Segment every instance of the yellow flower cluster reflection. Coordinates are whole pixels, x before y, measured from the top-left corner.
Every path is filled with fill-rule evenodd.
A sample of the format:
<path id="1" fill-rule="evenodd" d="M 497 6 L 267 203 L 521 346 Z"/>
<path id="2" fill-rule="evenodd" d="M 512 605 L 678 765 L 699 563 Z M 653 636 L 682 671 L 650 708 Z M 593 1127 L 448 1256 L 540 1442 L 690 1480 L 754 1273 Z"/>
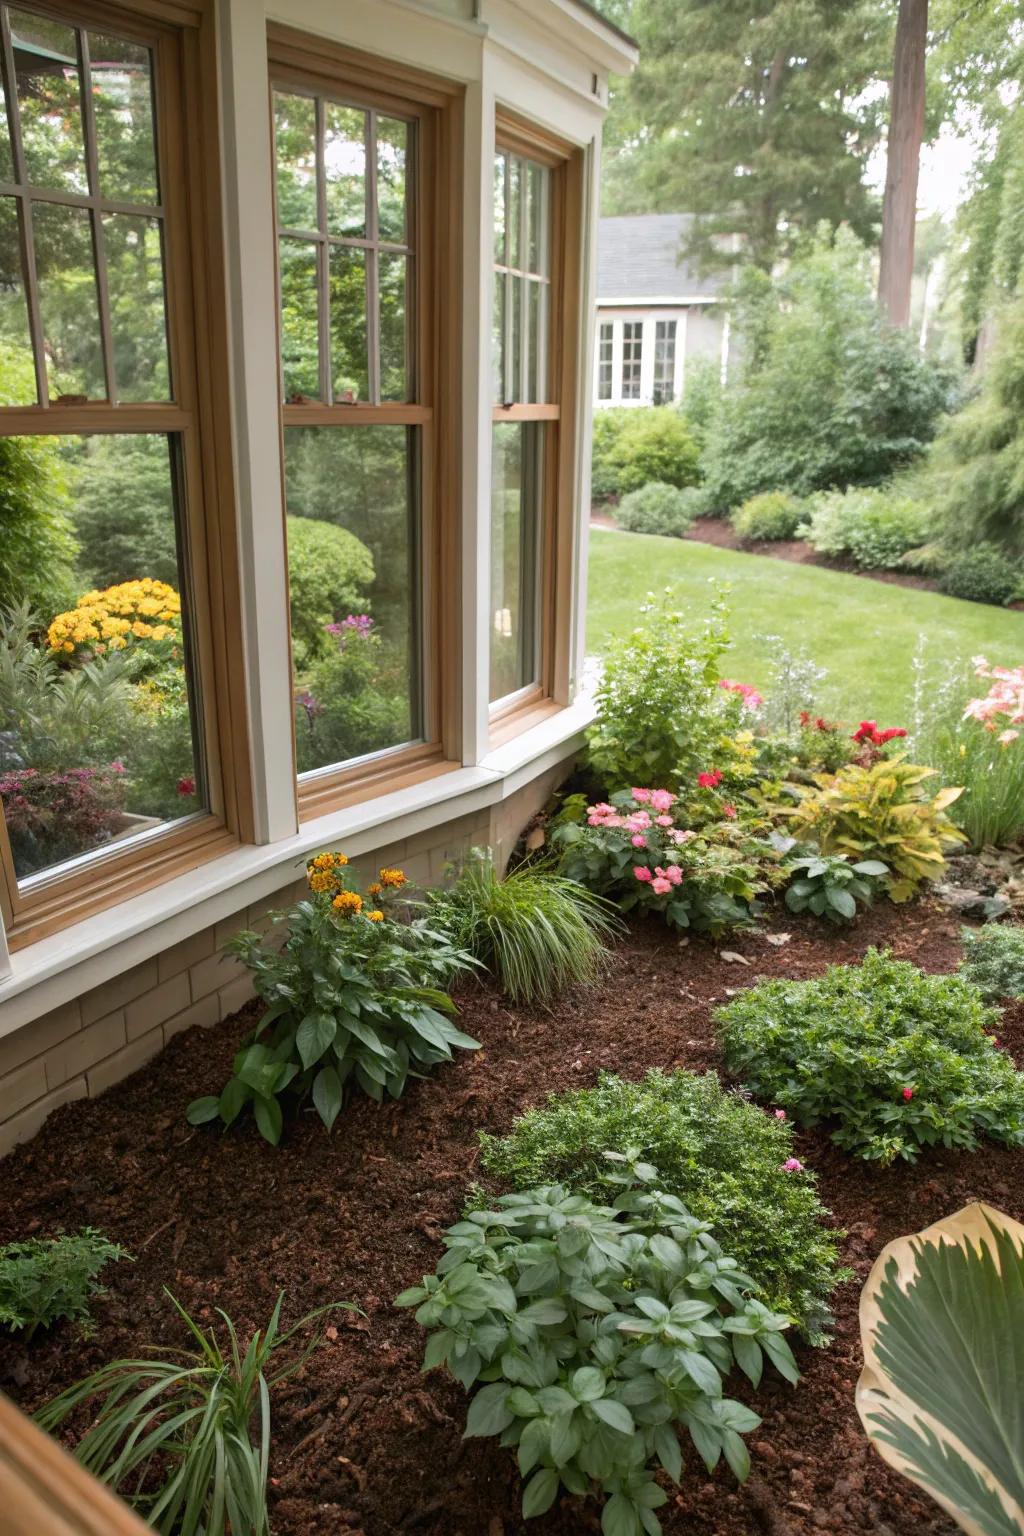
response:
<path id="1" fill-rule="evenodd" d="M 181 604 L 179 595 L 169 584 L 147 577 L 88 592 L 82 595 L 73 609 L 57 615 L 48 628 L 48 643 L 51 651 L 72 655 L 81 647 L 95 653 L 123 649 L 134 641 L 181 640 Z"/>

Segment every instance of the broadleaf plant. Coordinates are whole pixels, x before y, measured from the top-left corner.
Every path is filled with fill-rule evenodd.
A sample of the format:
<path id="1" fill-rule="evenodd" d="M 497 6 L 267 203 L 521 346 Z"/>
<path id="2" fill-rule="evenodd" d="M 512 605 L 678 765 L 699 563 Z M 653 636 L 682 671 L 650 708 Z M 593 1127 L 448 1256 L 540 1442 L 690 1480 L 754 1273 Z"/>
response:
<path id="1" fill-rule="evenodd" d="M 789 859 L 785 869 L 791 880 L 785 892 L 786 906 L 795 913 L 811 912 L 837 924 L 856 918 L 858 905 L 866 906 L 871 904 L 879 881 L 890 874 L 889 867 L 879 860 L 861 860 L 855 863 L 846 855 L 812 853 Z"/>
<path id="2" fill-rule="evenodd" d="M 563 1489 L 575 1496 L 603 1492 L 602 1529 L 606 1536 L 655 1536 L 662 1530 L 654 1511 L 667 1500 L 654 1475 L 659 1466 L 677 1484 L 684 1468 L 676 1427 L 683 1427 L 709 1472 L 723 1456 L 739 1480 L 749 1473 L 749 1455 L 742 1437 L 761 1422 L 756 1412 L 724 1394 L 724 1383 L 736 1364 L 757 1387 L 767 1357 L 790 1383 L 799 1377 L 784 1331 L 791 1321 L 756 1300 L 752 1282 L 678 1199 L 656 1190 L 657 1170 L 617 1156 L 627 1188 L 607 1207 L 555 1184 L 499 1197 L 491 1209 L 475 1210 L 448 1230 L 438 1271 L 396 1298 L 430 1331 L 423 1369 L 445 1366 L 468 1391 L 481 1382 L 468 1408 L 466 1436 L 500 1436 L 502 1446 L 517 1447 L 525 1518 L 543 1514 Z"/>

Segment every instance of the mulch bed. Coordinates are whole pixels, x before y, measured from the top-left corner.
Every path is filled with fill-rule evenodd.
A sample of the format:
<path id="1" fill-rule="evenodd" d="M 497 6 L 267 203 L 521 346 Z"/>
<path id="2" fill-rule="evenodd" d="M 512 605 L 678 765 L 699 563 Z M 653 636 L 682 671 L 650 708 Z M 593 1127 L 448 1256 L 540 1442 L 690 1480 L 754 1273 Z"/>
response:
<path id="1" fill-rule="evenodd" d="M 463 1026 L 484 1044 L 384 1108 L 355 1099 L 328 1138 L 312 1115 L 303 1115 L 277 1151 L 262 1143 L 250 1123 L 228 1133 L 188 1127 L 183 1112 L 191 1097 L 220 1088 L 238 1042 L 253 1022 L 252 1008 L 212 1031 L 191 1030 L 142 1071 L 101 1098 L 62 1107 L 34 1140 L 0 1165 L 0 1241 L 93 1224 L 136 1256 L 107 1270 L 110 1295 L 96 1306 L 96 1332 L 87 1342 L 65 1325 L 25 1347 L 6 1335 L 0 1344 L 0 1386 L 29 1410 L 106 1359 L 184 1342 L 162 1287 L 209 1323 L 223 1306 L 246 1333 L 266 1322 L 279 1289 L 286 1290 L 286 1320 L 334 1299 L 356 1302 L 366 1316 L 337 1313 L 325 1344 L 275 1397 L 271 1506 L 275 1536 L 578 1536 L 599 1531 L 597 1503 L 566 1500 L 541 1519 L 523 1524 L 513 1457 L 490 1440 L 462 1440 L 466 1395 L 448 1376 L 419 1373 L 424 1339 L 411 1314 L 391 1307 L 392 1297 L 437 1263 L 440 1230 L 457 1218 L 466 1186 L 477 1174 L 476 1130 L 504 1131 L 517 1113 L 555 1089 L 591 1084 L 602 1067 L 635 1077 L 654 1067 L 719 1067 L 710 1009 L 759 975 L 811 976 L 833 960 L 856 961 L 869 943 L 882 943 L 933 971 L 950 970 L 958 961 L 957 923 L 948 911 L 924 902 L 908 909 L 881 905 L 842 933 L 778 914 L 764 929 L 724 941 L 679 942 L 657 926 L 638 927 L 615 953 L 607 983 L 548 1012 L 511 1011 L 490 989 L 473 987 L 462 994 Z M 753 1474 L 741 1489 L 723 1468 L 710 1478 L 691 1451 L 683 1490 L 660 1512 L 667 1536 L 868 1532 L 888 1536 L 946 1536 L 956 1530 L 932 1502 L 887 1469 L 863 1438 L 852 1399 L 860 1362 L 857 1312 L 859 1286 L 882 1245 L 980 1197 L 1024 1220 L 1024 1154 L 993 1146 L 973 1155 L 934 1152 L 915 1166 L 882 1171 L 844 1156 L 822 1131 L 798 1136 L 797 1154 L 817 1173 L 823 1198 L 846 1233 L 843 1252 L 858 1278 L 838 1293 L 836 1340 L 828 1350 L 798 1349 L 803 1380 L 795 1390 L 768 1373 L 755 1402 L 765 1422 L 752 1436 Z M 1024 1007 L 1004 1019 L 1000 1038 L 1024 1065 Z M 722 947 L 745 954 L 750 967 L 721 960 Z M 772 930 L 792 934 L 780 948 L 765 941 Z"/>

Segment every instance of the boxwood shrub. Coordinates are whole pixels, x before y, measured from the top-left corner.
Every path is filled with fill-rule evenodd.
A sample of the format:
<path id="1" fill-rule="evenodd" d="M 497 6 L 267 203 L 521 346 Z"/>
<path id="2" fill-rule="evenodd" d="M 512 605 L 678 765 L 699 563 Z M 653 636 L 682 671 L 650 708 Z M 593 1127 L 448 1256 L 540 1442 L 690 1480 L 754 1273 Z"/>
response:
<path id="1" fill-rule="evenodd" d="M 685 491 L 659 481 L 654 481 L 624 496 L 616 511 L 616 522 L 622 530 L 644 534 L 682 537 L 692 525 L 696 515 L 689 508 Z"/>

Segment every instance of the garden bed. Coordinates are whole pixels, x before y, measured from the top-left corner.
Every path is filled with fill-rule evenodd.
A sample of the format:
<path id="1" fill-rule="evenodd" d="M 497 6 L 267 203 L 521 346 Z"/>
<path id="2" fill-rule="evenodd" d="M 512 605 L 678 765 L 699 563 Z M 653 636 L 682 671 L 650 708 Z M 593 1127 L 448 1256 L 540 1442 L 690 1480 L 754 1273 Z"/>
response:
<path id="1" fill-rule="evenodd" d="M 207 1323 L 222 1306 L 245 1334 L 266 1322 L 279 1289 L 286 1290 L 286 1320 L 333 1299 L 356 1302 L 366 1316 L 337 1313 L 324 1346 L 275 1398 L 270 1499 L 274 1536 L 523 1536 L 597 1532 L 599 1504 L 569 1500 L 524 1526 L 512 1455 L 490 1439 L 462 1441 L 466 1396 L 450 1376 L 419 1374 L 425 1334 L 392 1297 L 437 1264 L 440 1231 L 457 1217 L 467 1184 L 477 1175 L 477 1129 L 505 1132 L 516 1114 L 554 1090 L 591 1085 L 602 1067 L 636 1078 L 652 1067 L 706 1069 L 720 1065 L 709 1010 L 760 975 L 810 976 L 879 942 L 932 971 L 952 970 L 959 956 L 956 919 L 930 903 L 907 908 L 881 904 L 843 932 L 780 913 L 761 930 L 719 941 L 680 941 L 652 924 L 638 926 L 614 953 L 606 984 L 544 1013 L 510 1009 L 489 987 L 462 989 L 463 1026 L 484 1044 L 382 1109 L 357 1096 L 329 1137 L 313 1114 L 304 1115 L 274 1150 L 247 1121 L 226 1134 L 185 1123 L 184 1107 L 196 1094 L 218 1089 L 254 1013 L 248 1009 L 214 1031 L 191 1030 L 135 1077 L 96 1100 L 59 1109 L 35 1140 L 0 1165 L 0 1241 L 93 1225 L 136 1257 L 106 1270 L 110 1296 L 95 1307 L 96 1333 L 82 1343 L 67 1324 L 25 1346 L 9 1336 L 0 1341 L 0 1387 L 30 1410 L 103 1361 L 183 1342 L 162 1286 Z M 1024 1220 L 1024 1153 L 993 1145 L 973 1154 L 937 1152 L 887 1171 L 842 1155 L 823 1132 L 798 1134 L 797 1153 L 818 1175 L 821 1195 L 845 1230 L 844 1255 L 858 1279 L 838 1292 L 836 1338 L 830 1350 L 797 1349 L 803 1380 L 795 1391 L 769 1372 L 756 1398 L 765 1423 L 750 1436 L 754 1472 L 741 1489 L 724 1468 L 709 1479 L 691 1449 L 682 1491 L 661 1512 L 666 1536 L 867 1532 L 919 1536 L 955 1530 L 929 1499 L 885 1467 L 862 1435 L 852 1396 L 861 1360 L 856 1308 L 860 1285 L 881 1246 L 979 1197 Z M 1024 1066 L 1024 1004 L 1006 1013 L 999 1037 Z M 721 950 L 746 956 L 750 966 L 721 959 Z"/>

